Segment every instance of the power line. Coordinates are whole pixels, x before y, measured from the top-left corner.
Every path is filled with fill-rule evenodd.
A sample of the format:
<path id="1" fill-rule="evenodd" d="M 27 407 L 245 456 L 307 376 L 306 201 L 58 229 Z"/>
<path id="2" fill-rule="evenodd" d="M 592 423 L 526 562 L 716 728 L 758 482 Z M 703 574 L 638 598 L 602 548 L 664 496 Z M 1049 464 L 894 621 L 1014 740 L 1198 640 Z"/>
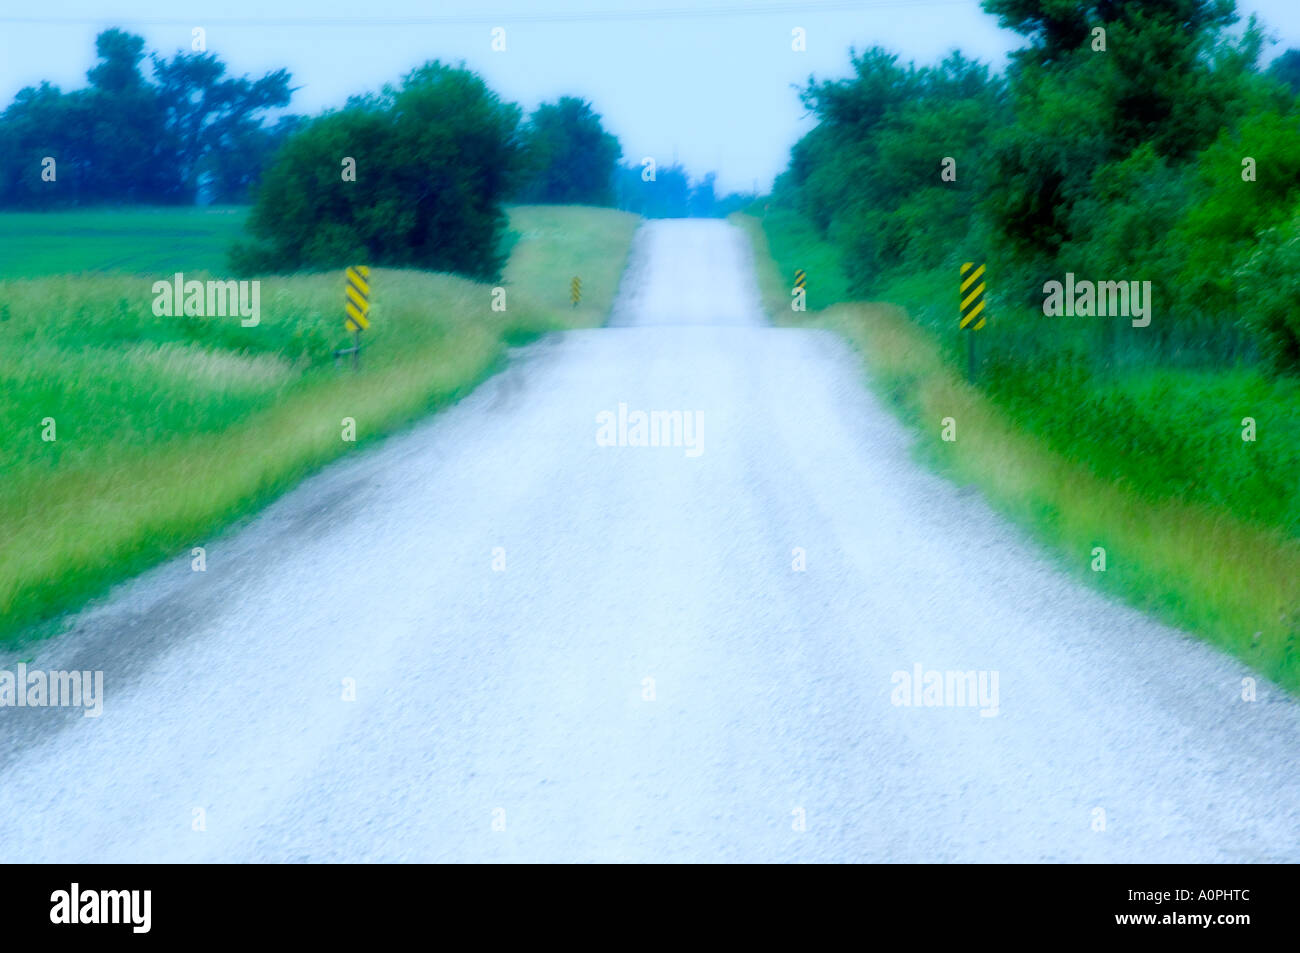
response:
<path id="1" fill-rule="evenodd" d="M 110 23 L 126 26 L 178 25 L 263 26 L 410 26 L 452 24 L 499 24 L 589 22 L 627 20 L 676 19 L 709 17 L 790 14 L 812 15 L 831 12 L 848 12 L 907 7 L 969 6 L 973 0 L 826 0 L 821 3 L 733 4 L 709 7 L 647 8 L 624 10 L 600 10 L 547 13 L 443 14 L 392 17 L 376 16 L 317 17 L 305 16 L 283 17 L 119 17 L 111 16 L 41 17 L 0 16 L 0 23 L 23 24 L 65 24 L 69 25 Z"/>

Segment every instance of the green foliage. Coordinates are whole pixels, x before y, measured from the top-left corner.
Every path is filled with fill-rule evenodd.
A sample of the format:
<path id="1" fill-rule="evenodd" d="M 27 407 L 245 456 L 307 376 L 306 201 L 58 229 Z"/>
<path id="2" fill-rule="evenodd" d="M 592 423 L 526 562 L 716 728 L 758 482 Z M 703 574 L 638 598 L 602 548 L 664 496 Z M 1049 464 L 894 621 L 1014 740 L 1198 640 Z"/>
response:
<path id="1" fill-rule="evenodd" d="M 1285 112 L 1266 111 L 1245 117 L 1237 127 L 1225 131 L 1198 156 L 1192 168 L 1192 187 L 1195 198 L 1171 235 L 1169 244 L 1185 252 L 1177 277 L 1187 306 L 1213 315 L 1233 313 L 1239 306 L 1235 266 L 1252 253 L 1258 234 L 1284 220 L 1300 187 L 1300 109 L 1291 103 Z M 1255 181 L 1243 181 L 1243 157 L 1255 159 Z M 1260 289 L 1241 289 L 1253 297 Z"/>
<path id="2" fill-rule="evenodd" d="M 212 203 L 251 204 L 264 172 L 292 133 L 301 127 L 305 120 L 300 116 L 283 116 L 273 127 L 267 128 L 246 123 L 235 126 L 222 140 L 222 148 L 209 151 L 199 163 L 200 172 L 207 175 L 207 197 Z"/>
<path id="3" fill-rule="evenodd" d="M 1258 372 L 1142 369 L 1117 377 L 1093 378 L 1079 364 L 1063 358 L 1051 365 L 1002 364 L 988 368 L 988 390 L 1024 429 L 1039 434 L 1048 445 L 1068 459 L 1082 463 L 1103 480 L 1125 486 L 1148 501 L 1175 499 L 1206 504 L 1253 525 L 1282 528 L 1289 536 L 1300 537 L 1300 419 L 1292 412 L 1300 393 L 1292 382 L 1271 382 Z M 1242 440 L 1240 420 L 1252 416 L 1268 439 L 1251 444 Z"/>
<path id="4" fill-rule="evenodd" d="M 1263 354 L 1277 372 L 1293 369 L 1285 296 L 1257 285 L 1286 258 L 1288 245 L 1276 236 L 1251 267 L 1245 267 L 1267 230 L 1281 224 L 1300 196 L 1300 107 L 1285 81 L 1286 57 L 1266 76 L 1257 69 L 1265 34 L 1253 19 L 1240 33 L 1226 29 L 1237 19 L 1233 3 L 1222 0 L 1101 0 L 1082 4 L 1060 0 L 987 0 L 984 8 L 1030 39 L 1000 78 L 955 53 L 935 68 L 904 65 L 884 49 L 851 54 L 852 74 L 838 81 L 811 81 L 801 96 L 820 121 L 792 150 L 789 167 L 774 186 L 773 202 L 797 211 L 840 248 L 855 292 L 869 295 L 905 274 L 974 259 L 989 263 L 991 313 L 1000 317 L 990 357 L 1027 367 L 1082 360 L 1092 373 L 1157 361 L 1189 366 L 1225 366 Z M 1043 285 L 1069 271 L 1086 280 L 1150 281 L 1154 306 L 1151 328 L 1134 329 L 1097 318 L 1087 330 L 1075 322 L 1036 320 L 1022 309 L 1041 306 Z M 942 155 L 956 159 L 957 182 L 947 182 L 937 172 Z M 1256 179 L 1243 181 L 1243 157 L 1254 159 Z M 946 305 L 922 309 L 951 317 Z M 1105 50 L 1092 31 L 1105 29 Z M 1260 313 L 1243 321 L 1247 305 Z"/>
<path id="5" fill-rule="evenodd" d="M 1236 21 L 1234 0 L 983 0 L 985 11 L 998 16 L 1000 25 L 1026 36 L 1031 43 L 1016 54 L 1021 63 L 1055 64 L 1081 48 L 1091 39 L 1093 29 L 1100 26 L 1109 31 L 1116 28 L 1144 26 L 1166 31 L 1178 30 L 1192 36 L 1221 29 Z"/>
<path id="6" fill-rule="evenodd" d="M 248 224 L 258 242 L 237 247 L 231 259 L 236 270 L 244 273 L 339 267 L 355 264 L 419 267 L 488 279 L 497 277 L 504 259 L 500 252 L 506 221 L 503 205 L 518 159 L 519 108 L 499 99 L 475 73 L 433 61 L 409 73 L 399 88 L 386 87 L 380 95 L 352 100 L 344 110 L 325 114 L 291 136 L 264 177 Z M 356 159 L 356 182 L 343 181 L 342 156 Z"/>
<path id="7" fill-rule="evenodd" d="M 186 196 L 193 199 L 199 189 L 199 175 L 207 171 L 217 176 L 217 200 L 242 200 L 251 182 L 256 180 L 270 152 L 283 141 L 285 131 L 292 126 L 292 120 L 269 131 L 262 128 L 261 115 L 268 109 L 287 106 L 291 96 L 289 73 L 281 69 L 254 81 L 247 78 L 225 78 L 225 66 L 213 53 L 179 53 L 169 61 L 153 56 L 154 73 L 158 83 L 158 97 L 165 114 L 168 147 Z"/>
<path id="8" fill-rule="evenodd" d="M 908 267 L 931 266 L 960 253 L 957 244 L 969 227 L 984 169 L 987 133 L 1005 109 L 1002 85 L 983 66 L 955 53 L 934 68 L 902 67 L 891 53 L 875 48 L 851 56 L 854 78 L 832 82 L 813 82 L 803 91 L 803 102 L 821 118 L 819 125 L 793 148 L 790 166 L 774 188 L 774 203 L 795 210 L 843 249 L 845 271 L 856 290 L 866 291 Z M 945 156 L 956 161 L 956 179 L 940 177 Z"/>
<path id="9" fill-rule="evenodd" d="M 56 208 L 99 203 L 177 203 L 194 201 L 202 172 L 212 172 L 218 180 L 217 199 L 239 199 L 278 141 L 276 132 L 262 129 L 264 111 L 289 103 L 289 75 L 280 70 L 258 79 L 224 77 L 225 67 L 213 54 L 179 54 L 170 61 L 152 56 L 152 82 L 143 74 L 144 39 L 113 28 L 96 38 L 97 65 L 88 72 L 89 87 L 66 93 L 47 83 L 21 90 L 0 116 L 0 208 Z M 55 159 L 57 178 L 51 183 L 42 179 L 44 157 Z"/>
<path id="10" fill-rule="evenodd" d="M 614 182 L 617 207 L 648 218 L 688 217 L 690 213 L 691 185 L 690 178 L 685 168 L 679 165 L 657 166 L 653 179 L 646 179 L 644 167 L 619 165 L 615 172 Z"/>
<path id="11" fill-rule="evenodd" d="M 160 220 L 176 228 L 187 215 L 192 232 L 211 231 L 204 255 L 219 250 L 228 227 L 207 209 L 115 213 L 79 212 L 47 216 L 111 233 L 112 243 L 58 243 L 54 228 L 40 236 L 42 268 L 58 246 L 70 250 L 66 269 L 93 273 L 17 278 L 0 275 L 0 483 L 0 643 L 161 560 L 176 556 L 282 492 L 308 473 L 357 446 L 338 440 L 342 416 L 357 418 L 362 442 L 382 435 L 463 395 L 501 363 L 508 345 L 550 330 L 594 326 L 603 320 L 612 302 L 637 219 L 621 212 L 573 207 L 515 207 L 509 214 L 517 238 L 503 280 L 511 295 L 508 312 L 493 312 L 488 288 L 451 275 L 382 268 L 372 273 L 372 317 L 360 373 L 334 366 L 331 351 L 351 341 L 343 326 L 341 272 L 262 279 L 260 324 L 246 329 L 237 319 L 154 315 L 150 272 L 161 250 L 146 244 L 124 270 L 116 266 L 134 236 L 151 241 Z M 567 282 L 555 278 L 575 271 L 584 275 L 584 306 L 570 307 Z M 56 419 L 57 440 L 40 439 L 45 417 Z M 10 223 L 37 215 L 4 215 L 0 234 L 8 239 Z M 186 267 L 187 278 L 210 277 Z"/>
<path id="12" fill-rule="evenodd" d="M 1295 682 L 1295 659 L 1278 661 L 1291 622 L 1279 621 L 1278 605 L 1294 605 L 1295 542 L 1300 539 L 1300 154 L 1300 109 L 1282 66 L 1263 75 L 1257 66 L 1263 35 L 1256 23 L 1231 34 L 1232 4 L 1191 0 L 1076 3 L 1051 0 L 990 0 L 985 6 L 1031 38 L 1002 77 L 982 78 L 972 69 L 904 66 L 883 50 L 853 57 L 849 79 L 809 84 L 803 95 L 819 124 L 792 149 L 790 165 L 775 185 L 765 232 L 783 273 L 804 265 L 832 247 L 841 259 L 850 294 L 901 303 L 926 340 L 921 350 L 948 363 L 943 373 L 915 354 L 917 337 L 883 331 L 863 304 L 794 318 L 832 325 L 874 345 L 897 348 L 880 386 L 900 406 L 942 381 L 964 379 L 967 337 L 956 332 L 955 282 L 959 260 L 987 262 L 988 326 L 976 336 L 979 397 L 1005 424 L 981 472 L 981 484 L 999 487 L 1019 515 L 1077 549 L 1102 527 L 1140 552 L 1125 592 L 1137 600 L 1176 601 L 1176 618 L 1233 645 L 1244 618 L 1273 641 L 1267 669 Z M 1151 325 L 1134 328 L 1128 318 L 1059 318 L 1042 314 L 1043 284 L 1070 271 L 1082 280 L 1151 281 Z M 1176 553 L 1213 535 L 1226 542 L 1215 568 L 1189 582 Z M 1037 475 L 1012 474 L 999 455 L 1011 440 L 1057 460 Z M 1262 556 L 1272 569 L 1263 607 L 1242 596 L 1240 563 Z M 938 156 L 957 159 L 958 182 L 946 184 L 938 173 Z M 1174 513 L 1196 532 L 1143 522 Z M 1094 51 L 1088 39 L 1097 23 L 1107 30 L 1107 51 Z M 953 405 L 952 394 L 927 406 L 927 421 Z M 1259 439 L 1242 440 L 1243 418 L 1253 418 Z M 942 82 L 952 90 L 941 97 L 927 93 Z M 779 286 L 764 291 L 780 307 Z"/>
<path id="13" fill-rule="evenodd" d="M 853 290 L 840 264 L 841 253 L 839 248 L 822 237 L 805 218 L 792 210 L 774 207 L 765 210 L 760 206 L 753 210 L 753 215 L 762 217 L 738 216 L 738 223 L 750 231 L 752 241 L 769 249 L 771 258 L 780 264 L 781 271 L 771 285 L 762 289 L 765 304 L 778 324 L 793 314 L 790 305 L 795 270 L 802 269 L 806 272 L 806 304 L 809 311 L 821 310 L 834 304 L 854 300 Z M 758 271 L 760 281 L 767 279 L 766 270 L 760 260 Z"/>
<path id="14" fill-rule="evenodd" d="M 1109 154 L 1100 94 L 1091 78 L 1097 71 L 1096 62 L 1084 54 L 1075 56 L 1052 71 L 1036 63 L 1025 63 L 1012 87 L 1015 121 L 992 129 L 991 176 L 979 206 L 1000 244 L 1005 244 L 1008 256 L 1039 272 L 1073 236 L 1071 213 L 1076 202 L 1086 195 L 1093 175 Z"/>
<path id="15" fill-rule="evenodd" d="M 916 453 L 962 485 L 977 484 L 989 502 L 1026 526 L 1061 559 L 1062 567 L 1179 627 L 1199 633 L 1290 688 L 1300 686 L 1300 660 L 1296 655 L 1296 579 L 1300 578 L 1300 417 L 1296 413 L 1300 381 L 1268 378 L 1254 369 L 1219 371 L 1134 369 L 1103 381 L 1090 378 L 1081 364 L 1061 360 L 1038 368 L 1009 366 L 997 359 L 982 362 L 991 393 L 982 395 L 964 383 L 964 371 L 941 358 L 958 336 L 951 332 L 951 305 L 936 319 L 934 300 L 950 300 L 951 271 L 913 272 L 883 288 L 883 296 L 908 308 L 857 302 L 800 315 L 789 311 L 785 274 L 809 261 L 810 286 L 832 283 L 834 250 L 801 221 L 770 213 L 763 222 L 745 215 L 736 220 L 753 235 L 759 283 L 771 313 L 778 322 L 827 329 L 845 337 L 870 367 L 872 384 L 897 412 L 917 428 Z M 1088 573 L 1079 559 L 1102 539 L 1114 561 L 1105 575 Z M 959 407 L 961 441 L 944 443 L 934 422 Z M 1258 425 L 1258 441 L 1242 441 L 1241 418 L 1251 416 Z M 929 333 L 908 319 L 909 314 L 940 333 Z"/>
<path id="16" fill-rule="evenodd" d="M 1284 84 L 1293 95 L 1300 94 L 1300 50 L 1292 48 L 1287 50 L 1272 62 L 1267 72 L 1270 77 Z"/>
<path id="17" fill-rule="evenodd" d="M 520 199 L 525 202 L 600 205 L 609 205 L 614 203 L 613 176 L 622 150 L 616 138 L 605 130 L 590 104 L 578 98 L 565 96 L 555 103 L 544 103 L 533 112 L 523 133 L 524 151 Z"/>
<path id="18" fill-rule="evenodd" d="M 1260 237 L 1258 244 L 1234 275 L 1241 282 L 1245 321 L 1259 340 L 1261 353 L 1272 368 L 1279 372 L 1300 374 L 1300 279 L 1300 208 L 1287 222 L 1266 230 Z"/>
<path id="19" fill-rule="evenodd" d="M 1088 3 L 1081 3 L 1076 0 L 985 0 L 983 6 L 986 11 L 997 16 L 1001 26 L 1027 36 L 1032 42 L 1021 54 L 1023 58 L 1031 58 L 1040 62 L 1053 62 L 1080 47 L 1088 37 L 1095 14 Z"/>

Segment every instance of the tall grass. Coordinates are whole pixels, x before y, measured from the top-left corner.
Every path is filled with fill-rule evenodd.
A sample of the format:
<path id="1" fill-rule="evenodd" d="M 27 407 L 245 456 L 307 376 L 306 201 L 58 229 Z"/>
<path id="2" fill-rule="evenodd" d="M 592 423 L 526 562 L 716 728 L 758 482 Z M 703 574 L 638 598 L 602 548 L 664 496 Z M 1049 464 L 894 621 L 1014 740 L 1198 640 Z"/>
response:
<path id="1" fill-rule="evenodd" d="M 509 341 L 525 340 L 550 330 L 601 324 L 611 305 L 637 219 L 625 213 L 587 208 L 522 207 L 511 210 L 515 242 L 504 280 L 508 308 L 494 312 L 492 287 L 445 274 L 373 268 L 373 307 L 360 374 L 333 366 L 332 349 L 350 342 L 342 324 L 342 274 L 273 276 L 262 279 L 260 325 L 244 329 L 237 318 L 158 318 L 152 312 L 151 276 L 105 274 L 14 280 L 0 283 L 9 316 L 0 325 L 0 433 L 7 435 L 0 462 L 0 640 L 53 629 L 29 628 L 101 592 L 110 584 L 192 545 L 269 500 L 321 465 L 462 396 L 499 366 Z M 567 284 L 574 273 L 583 276 L 584 306 L 570 307 Z M 357 443 L 341 440 L 343 417 L 357 421 Z M 41 439 L 48 418 L 54 419 L 55 441 Z"/>
<path id="2" fill-rule="evenodd" d="M 781 207 L 762 210 L 758 219 L 762 228 L 751 227 L 756 217 L 747 215 L 733 215 L 731 220 L 742 224 L 750 234 L 758 259 L 778 262 L 779 268 L 759 268 L 760 290 L 772 308 L 779 303 L 781 312 L 789 312 L 795 271 L 801 269 L 806 272 L 805 299 L 808 312 L 819 311 L 833 304 L 853 300 L 855 296 L 841 265 L 841 251 L 820 237 L 814 228 L 795 212 Z"/>
<path id="3" fill-rule="evenodd" d="M 1223 648 L 1293 691 L 1300 690 L 1300 544 L 1295 531 L 1296 498 L 1300 491 L 1296 396 L 1246 369 L 1214 374 L 1202 371 L 1144 369 L 1079 390 L 1077 377 L 1035 381 L 1035 387 L 985 391 L 966 382 L 951 342 L 941 342 L 937 313 L 918 318 L 926 300 L 939 301 L 934 276 L 915 276 L 891 288 L 891 297 L 912 302 L 911 310 L 884 303 L 848 302 L 804 315 L 792 313 L 783 276 L 795 263 L 759 253 L 757 259 L 765 302 L 778 324 L 826 328 L 841 334 L 859 352 L 875 388 L 916 431 L 923 460 L 957 481 L 977 484 L 995 507 L 1031 530 L 1068 572 Z M 734 219 L 755 238 L 756 252 L 793 246 L 804 260 L 817 253 L 774 235 L 752 216 Z M 1271 434 L 1267 445 L 1242 443 L 1238 421 L 1251 412 Z M 939 421 L 950 415 L 959 421 L 959 440 L 941 441 Z M 1107 549 L 1107 572 L 1091 572 L 1091 552 L 1096 545 Z M 1143 440 L 1156 440 L 1161 450 L 1153 455 Z M 1260 499 L 1271 486 L 1275 498 Z"/>

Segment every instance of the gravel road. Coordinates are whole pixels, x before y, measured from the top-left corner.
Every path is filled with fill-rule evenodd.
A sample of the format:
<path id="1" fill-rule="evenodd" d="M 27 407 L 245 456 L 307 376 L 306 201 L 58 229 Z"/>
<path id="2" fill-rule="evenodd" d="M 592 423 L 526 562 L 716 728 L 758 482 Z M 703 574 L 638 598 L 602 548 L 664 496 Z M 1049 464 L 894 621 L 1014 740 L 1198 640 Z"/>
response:
<path id="1" fill-rule="evenodd" d="M 153 569 L 74 618 L 69 634 L 0 658 L 0 668 L 103 670 L 103 715 L 53 708 L 0 708 L 0 861 L 1300 861 L 1300 706 L 1261 679 L 1257 702 L 1241 701 L 1242 665 L 1077 583 L 973 494 L 934 477 L 910 459 L 908 434 L 866 388 L 852 353 L 827 332 L 771 328 L 761 314 L 745 237 L 725 222 L 657 221 L 641 229 L 609 328 L 554 335 L 517 352 L 509 367 L 451 410 L 324 470 L 239 529 L 205 543 L 207 572 L 192 572 L 188 555 Z M 928 674 L 940 687 L 924 705 Z"/>

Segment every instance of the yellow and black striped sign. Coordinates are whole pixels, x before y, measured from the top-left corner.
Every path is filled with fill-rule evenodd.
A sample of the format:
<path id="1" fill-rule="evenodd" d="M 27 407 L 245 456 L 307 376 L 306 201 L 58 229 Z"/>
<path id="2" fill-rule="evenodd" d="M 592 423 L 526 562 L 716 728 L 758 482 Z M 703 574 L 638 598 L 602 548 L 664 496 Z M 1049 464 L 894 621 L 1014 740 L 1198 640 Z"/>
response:
<path id="1" fill-rule="evenodd" d="M 370 271 L 367 266 L 348 267 L 346 273 L 347 281 L 345 293 L 346 328 L 351 331 L 360 331 L 366 329 L 371 325 L 368 316 L 370 309 L 369 299 L 370 295 L 369 277 Z"/>
<path id="2" fill-rule="evenodd" d="M 960 328 L 968 330 L 982 329 L 985 325 L 985 318 L 984 314 L 986 285 L 984 280 L 985 264 L 968 262 L 961 265 L 961 279 L 959 296 L 960 304 Z"/>
<path id="3" fill-rule="evenodd" d="M 795 272 L 794 288 L 799 289 L 805 289 L 806 281 L 806 271 L 803 269 L 797 269 Z"/>
<path id="4" fill-rule="evenodd" d="M 571 301 L 575 307 L 581 300 L 581 278 L 576 276 L 571 280 Z"/>

